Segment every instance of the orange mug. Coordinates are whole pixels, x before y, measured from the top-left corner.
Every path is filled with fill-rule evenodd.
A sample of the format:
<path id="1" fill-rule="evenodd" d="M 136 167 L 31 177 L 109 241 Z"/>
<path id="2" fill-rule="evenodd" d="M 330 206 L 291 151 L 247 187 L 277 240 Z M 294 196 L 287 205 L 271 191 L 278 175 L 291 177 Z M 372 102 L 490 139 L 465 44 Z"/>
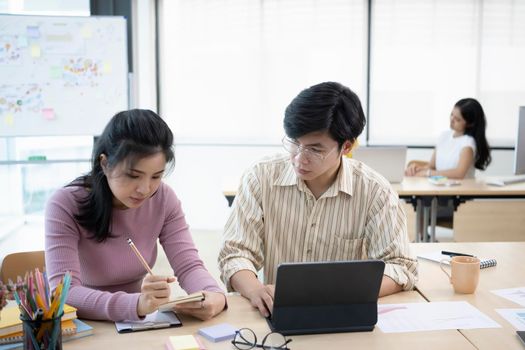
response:
<path id="1" fill-rule="evenodd" d="M 440 261 L 440 268 L 449 278 L 450 282 L 453 286 L 455 292 L 463 294 L 471 294 L 475 292 L 479 281 L 480 269 L 480 259 L 475 257 L 463 256 L 455 256 L 450 259 L 444 259 Z M 444 262 L 450 261 L 451 274 L 449 274 L 444 268 Z"/>

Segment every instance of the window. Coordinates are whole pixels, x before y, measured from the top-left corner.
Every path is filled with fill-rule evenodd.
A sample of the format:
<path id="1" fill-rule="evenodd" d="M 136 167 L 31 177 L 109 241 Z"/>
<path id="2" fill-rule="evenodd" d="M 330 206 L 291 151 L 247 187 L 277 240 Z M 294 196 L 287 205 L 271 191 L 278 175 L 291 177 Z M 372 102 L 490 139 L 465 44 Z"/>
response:
<path id="1" fill-rule="evenodd" d="M 175 133 L 177 143 L 235 143 L 244 144 L 271 143 L 278 144 L 284 133 L 282 123 L 286 106 L 302 89 L 324 81 L 338 81 L 352 88 L 365 103 L 366 63 L 366 1 L 326 0 L 321 1 L 287 0 L 248 1 L 244 0 L 217 1 L 197 0 L 161 1 L 160 21 L 161 73 L 161 115 L 167 119 Z"/>
<path id="2" fill-rule="evenodd" d="M 488 122 L 487 135 L 492 146 L 513 146 L 519 105 L 525 105 L 525 66 L 525 4 L 513 1 L 481 0 L 444 1 L 430 0 L 417 1 L 405 0 L 375 0 L 372 7 L 372 29 L 369 143 L 377 144 L 433 145 L 438 135 L 448 128 L 450 112 L 455 102 L 464 97 L 473 97 L 478 99 L 484 108 Z"/>

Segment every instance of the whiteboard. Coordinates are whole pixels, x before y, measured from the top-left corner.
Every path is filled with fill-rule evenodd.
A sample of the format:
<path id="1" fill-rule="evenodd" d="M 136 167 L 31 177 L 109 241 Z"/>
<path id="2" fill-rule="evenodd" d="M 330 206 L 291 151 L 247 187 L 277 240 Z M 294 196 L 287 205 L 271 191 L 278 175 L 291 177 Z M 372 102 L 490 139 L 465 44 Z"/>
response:
<path id="1" fill-rule="evenodd" d="M 66 17 L 44 16 L 0 15 L 0 137 L 19 136 L 80 135 L 99 135 L 110 118 L 117 112 L 128 108 L 128 74 L 126 20 L 122 17 Z"/>

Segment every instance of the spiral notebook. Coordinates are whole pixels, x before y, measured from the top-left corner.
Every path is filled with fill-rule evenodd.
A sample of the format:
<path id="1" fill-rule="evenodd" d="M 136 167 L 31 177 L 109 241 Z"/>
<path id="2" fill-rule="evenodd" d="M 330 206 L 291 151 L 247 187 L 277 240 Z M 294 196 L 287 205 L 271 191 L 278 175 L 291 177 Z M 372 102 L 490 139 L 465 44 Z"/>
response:
<path id="1" fill-rule="evenodd" d="M 429 253 L 419 254 L 418 253 L 418 258 L 426 259 L 427 260 L 434 261 L 439 263 L 442 259 L 450 259 L 450 257 L 451 256 L 442 254 L 441 251 L 437 251 Z M 484 258 L 478 257 L 480 260 L 480 268 L 482 269 L 494 266 L 498 265 L 496 259 L 492 258 Z M 449 265 L 449 261 L 444 261 L 443 263 L 447 265 Z"/>

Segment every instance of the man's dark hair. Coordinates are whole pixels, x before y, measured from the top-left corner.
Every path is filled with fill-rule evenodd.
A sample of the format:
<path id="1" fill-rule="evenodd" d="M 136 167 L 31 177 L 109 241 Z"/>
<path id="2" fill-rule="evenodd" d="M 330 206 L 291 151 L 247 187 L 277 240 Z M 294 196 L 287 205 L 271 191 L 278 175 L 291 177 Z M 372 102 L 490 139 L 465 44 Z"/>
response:
<path id="1" fill-rule="evenodd" d="M 346 140 L 354 141 L 362 132 L 366 122 L 363 110 L 358 96 L 348 88 L 336 82 L 323 82 L 306 89 L 299 93 L 286 108 L 284 122 L 284 128 L 288 137 L 292 139 L 296 139 L 312 132 L 327 130 L 330 135 L 341 147 Z"/>

